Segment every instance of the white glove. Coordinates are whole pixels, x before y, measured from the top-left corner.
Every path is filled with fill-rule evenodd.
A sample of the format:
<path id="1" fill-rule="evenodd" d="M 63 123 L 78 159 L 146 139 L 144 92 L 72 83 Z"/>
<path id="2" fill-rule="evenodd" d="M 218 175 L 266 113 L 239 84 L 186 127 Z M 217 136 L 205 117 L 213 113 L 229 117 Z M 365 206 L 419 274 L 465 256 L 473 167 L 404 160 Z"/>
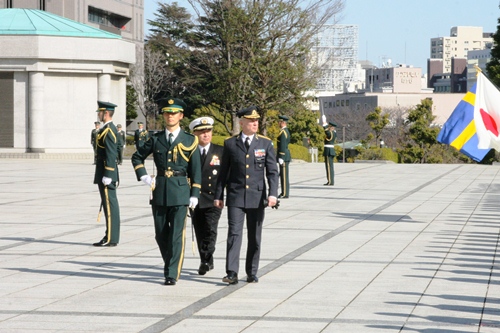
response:
<path id="1" fill-rule="evenodd" d="M 145 184 L 150 185 L 151 185 L 152 181 L 152 177 L 149 175 L 145 175 L 141 176 L 140 180 L 144 182 Z"/>
<path id="2" fill-rule="evenodd" d="M 278 161 L 281 166 L 284 162 L 285 161 L 281 158 L 279 158 Z"/>
<path id="3" fill-rule="evenodd" d="M 321 118 L 322 120 L 323 126 L 326 126 L 327 124 L 326 120 L 326 116 L 324 115 L 323 114 Z"/>
<path id="4" fill-rule="evenodd" d="M 103 176 L 102 179 L 102 183 L 106 186 L 110 184 L 112 180 L 111 178 Z"/>
<path id="5" fill-rule="evenodd" d="M 190 199 L 189 208 L 190 208 L 194 209 L 198 204 L 198 198 L 194 197 L 190 197 Z"/>

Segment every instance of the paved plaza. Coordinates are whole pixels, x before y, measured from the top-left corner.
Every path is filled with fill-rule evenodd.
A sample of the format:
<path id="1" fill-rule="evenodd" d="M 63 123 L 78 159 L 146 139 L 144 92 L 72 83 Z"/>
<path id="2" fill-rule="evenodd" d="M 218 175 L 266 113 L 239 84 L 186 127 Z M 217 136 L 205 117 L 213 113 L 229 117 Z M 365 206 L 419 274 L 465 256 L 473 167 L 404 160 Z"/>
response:
<path id="1" fill-rule="evenodd" d="M 118 191 L 122 222 L 120 244 L 113 248 L 97 248 L 90 245 L 104 237 L 104 224 L 96 222 L 100 201 L 97 186 L 93 184 L 94 167 L 90 159 L 0 159 L 0 332 L 197 332 L 231 333 L 236 332 L 322 332 L 359 333 L 382 332 L 422 332 L 427 333 L 500 332 L 500 264 L 498 259 L 500 222 L 500 165 L 408 165 L 373 163 L 335 164 L 335 187 L 325 186 L 325 169 L 322 163 L 290 163 L 291 198 L 282 200 L 279 210 L 266 209 L 259 283 L 245 283 L 244 262 L 240 263 L 240 283 L 231 287 L 223 283 L 227 229 L 226 209 L 220 220 L 214 270 L 203 276 L 197 274 L 200 259 L 193 252 L 191 222 L 187 220 L 185 260 L 181 277 L 176 286 L 163 286 L 163 263 L 155 241 L 148 187 L 137 181 L 128 159 L 120 168 L 121 184 Z M 149 159 L 145 165 L 152 171 L 153 162 Z"/>

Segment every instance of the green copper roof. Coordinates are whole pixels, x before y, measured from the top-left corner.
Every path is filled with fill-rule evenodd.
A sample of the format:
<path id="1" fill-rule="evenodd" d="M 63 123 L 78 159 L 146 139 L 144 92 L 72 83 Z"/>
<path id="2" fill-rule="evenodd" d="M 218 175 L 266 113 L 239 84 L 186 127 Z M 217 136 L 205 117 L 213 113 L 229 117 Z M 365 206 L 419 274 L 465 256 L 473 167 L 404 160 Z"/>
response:
<path id="1" fill-rule="evenodd" d="M 110 38 L 116 39 L 122 37 L 75 21 L 45 11 L 30 9 L 0 9 L 0 35 L 47 35 L 54 36 L 77 37 Z"/>

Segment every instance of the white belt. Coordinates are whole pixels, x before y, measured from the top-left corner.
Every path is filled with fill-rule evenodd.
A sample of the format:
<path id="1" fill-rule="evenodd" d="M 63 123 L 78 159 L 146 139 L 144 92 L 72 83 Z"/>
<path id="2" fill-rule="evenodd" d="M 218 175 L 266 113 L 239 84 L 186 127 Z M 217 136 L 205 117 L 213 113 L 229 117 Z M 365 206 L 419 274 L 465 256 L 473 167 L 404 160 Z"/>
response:
<path id="1" fill-rule="evenodd" d="M 326 148 L 334 148 L 334 145 L 326 144 L 323 146 Z"/>

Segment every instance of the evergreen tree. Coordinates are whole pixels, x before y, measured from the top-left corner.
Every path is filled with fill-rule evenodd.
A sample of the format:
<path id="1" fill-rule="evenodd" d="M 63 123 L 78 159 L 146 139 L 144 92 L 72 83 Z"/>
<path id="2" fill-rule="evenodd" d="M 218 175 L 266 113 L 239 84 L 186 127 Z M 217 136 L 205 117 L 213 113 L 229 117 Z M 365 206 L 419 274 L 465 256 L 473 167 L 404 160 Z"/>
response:
<path id="1" fill-rule="evenodd" d="M 498 20 L 497 31 L 492 35 L 494 42 L 493 47 L 491 51 L 491 60 L 487 63 L 486 68 L 486 72 L 490 80 L 498 87 L 500 87 L 500 17 Z"/>

